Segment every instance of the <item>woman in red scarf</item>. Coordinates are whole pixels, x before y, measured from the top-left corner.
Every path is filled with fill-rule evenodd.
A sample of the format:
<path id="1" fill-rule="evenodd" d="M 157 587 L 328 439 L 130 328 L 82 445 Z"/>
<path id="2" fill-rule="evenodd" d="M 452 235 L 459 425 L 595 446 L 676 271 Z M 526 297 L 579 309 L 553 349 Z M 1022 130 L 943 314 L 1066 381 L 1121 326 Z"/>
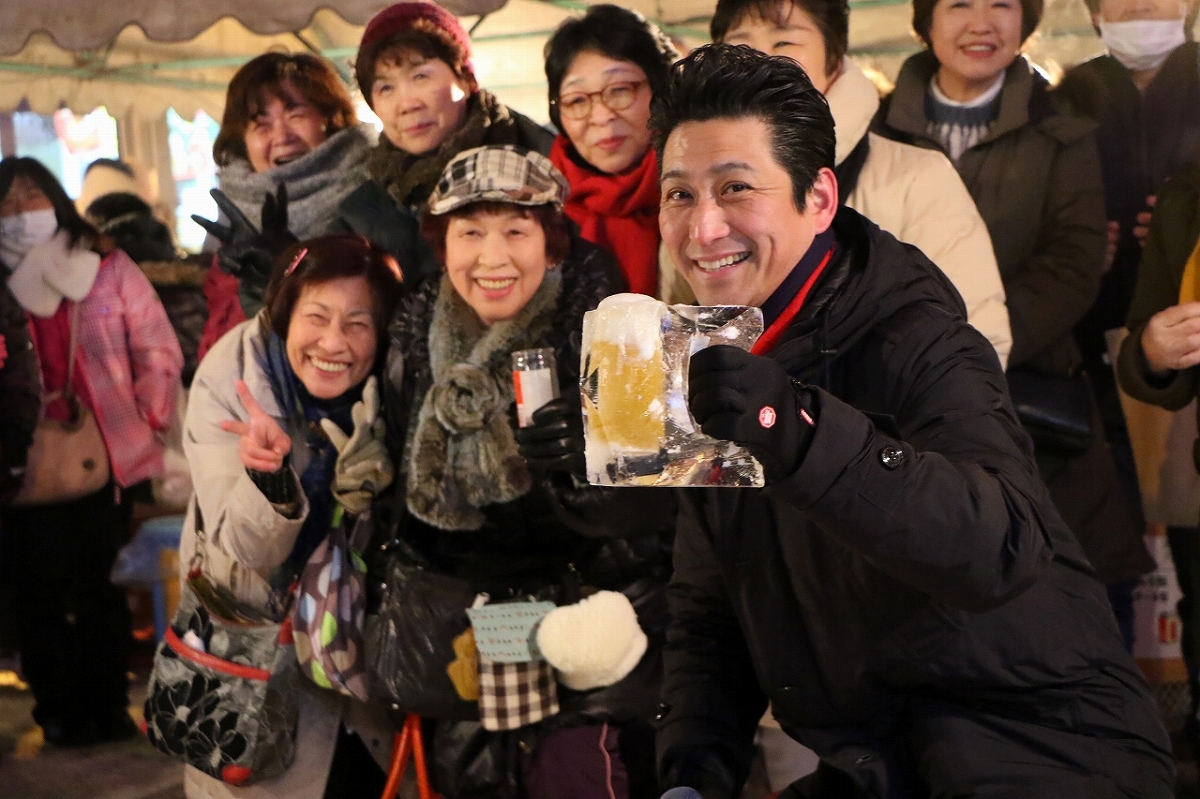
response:
<path id="1" fill-rule="evenodd" d="M 545 67 L 550 93 L 550 117 L 560 132 L 553 145 L 549 158 L 567 178 L 572 190 L 565 206 L 566 214 L 580 226 L 583 237 L 615 253 L 633 292 L 660 296 L 658 207 L 659 203 L 658 170 L 648 126 L 651 96 L 665 85 L 668 68 L 679 55 L 665 35 L 636 12 L 613 5 L 595 5 L 582 17 L 565 21 L 546 44 Z"/>

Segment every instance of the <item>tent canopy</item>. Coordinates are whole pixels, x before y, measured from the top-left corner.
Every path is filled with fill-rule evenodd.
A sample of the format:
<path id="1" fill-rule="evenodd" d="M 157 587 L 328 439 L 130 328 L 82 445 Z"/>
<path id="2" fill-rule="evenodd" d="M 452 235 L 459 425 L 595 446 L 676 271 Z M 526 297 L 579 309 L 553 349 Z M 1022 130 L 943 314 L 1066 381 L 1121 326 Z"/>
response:
<path id="1" fill-rule="evenodd" d="M 36 111 L 47 114 L 65 105 L 80 115 L 104 104 L 114 116 L 160 117 L 169 106 L 188 118 L 199 108 L 219 119 L 227 83 L 240 64 L 269 49 L 318 50 L 347 74 L 364 25 L 388 0 L 209 0 L 127 0 L 123 3 L 89 4 L 71 0 L 6 0 L 0 4 L 0 55 L 0 90 L 0 110 L 13 110 L 24 100 Z M 542 57 L 544 42 L 559 23 L 588 5 L 574 0 L 443 0 L 444 5 L 463 16 L 475 39 L 475 61 L 481 84 L 496 92 L 504 102 L 543 122 L 548 119 Z M 911 7 L 908 0 L 851 0 L 851 53 L 892 78 L 903 58 L 918 47 L 910 31 Z M 1083 0 L 1048 0 L 1042 25 L 1028 49 L 1035 61 L 1067 67 L 1100 51 L 1101 46 L 1090 25 Z M 706 42 L 708 23 L 715 0 L 619 0 L 656 21 L 690 47 Z"/>

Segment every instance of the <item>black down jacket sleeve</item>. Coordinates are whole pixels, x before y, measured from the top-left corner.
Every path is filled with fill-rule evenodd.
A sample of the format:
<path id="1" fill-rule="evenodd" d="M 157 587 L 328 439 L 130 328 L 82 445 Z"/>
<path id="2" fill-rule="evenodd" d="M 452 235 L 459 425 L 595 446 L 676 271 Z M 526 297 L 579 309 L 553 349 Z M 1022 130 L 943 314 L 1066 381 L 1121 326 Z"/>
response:
<path id="1" fill-rule="evenodd" d="M 849 376 L 850 383 L 874 381 L 882 410 L 894 417 L 901 438 L 886 435 L 862 412 L 825 391 L 817 391 L 819 418 L 811 448 L 795 474 L 763 490 L 774 502 L 787 503 L 801 510 L 807 519 L 893 578 L 949 606 L 979 613 L 1001 605 L 1038 579 L 1055 556 L 1077 561 L 1081 570 L 1091 569 L 1053 506 L 1034 466 L 1030 441 L 1015 418 L 1003 379 L 993 360 L 983 357 L 983 338 L 967 327 L 939 323 L 940 309 L 912 305 L 875 332 Z"/>
<path id="2" fill-rule="evenodd" d="M 733 799 L 748 777 L 753 753 L 754 732 L 768 702 L 759 686 L 749 651 L 728 596 L 725 582 L 695 492 L 681 492 L 675 543 L 675 572 L 667 589 L 671 618 L 664 655 L 665 677 L 662 694 L 666 703 L 659 714 L 667 720 L 657 733 L 658 759 L 662 787 L 688 786 L 697 790 L 707 799 Z"/>

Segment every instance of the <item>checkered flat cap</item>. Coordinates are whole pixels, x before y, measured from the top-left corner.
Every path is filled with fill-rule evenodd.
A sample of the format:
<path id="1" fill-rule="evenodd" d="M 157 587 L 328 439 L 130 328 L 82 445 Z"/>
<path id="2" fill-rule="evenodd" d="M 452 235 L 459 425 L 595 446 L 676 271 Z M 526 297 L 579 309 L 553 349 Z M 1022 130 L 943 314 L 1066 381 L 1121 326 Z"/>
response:
<path id="1" fill-rule="evenodd" d="M 552 204 L 560 211 L 569 192 L 568 181 L 549 159 L 537 152 L 511 145 L 474 148 L 461 153 L 448 163 L 428 202 L 429 214 L 442 215 L 468 204 L 477 202 L 496 201 L 525 206 Z"/>

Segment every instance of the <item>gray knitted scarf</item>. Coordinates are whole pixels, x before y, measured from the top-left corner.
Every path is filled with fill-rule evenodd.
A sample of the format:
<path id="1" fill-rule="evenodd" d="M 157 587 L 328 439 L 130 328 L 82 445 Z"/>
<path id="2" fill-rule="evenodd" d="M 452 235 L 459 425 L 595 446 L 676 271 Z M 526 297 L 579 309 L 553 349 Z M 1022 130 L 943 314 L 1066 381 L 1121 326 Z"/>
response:
<path id="1" fill-rule="evenodd" d="M 286 183 L 288 192 L 288 227 L 301 240 L 325 233 L 335 218 L 340 201 L 367 180 L 367 158 L 378 136 L 371 125 L 363 124 L 337 132 L 296 161 L 259 173 L 254 171 L 247 160 L 237 159 L 217 171 L 218 186 L 253 223 L 260 226 L 263 201 L 268 193 L 274 194 L 280 184 Z"/>
<path id="2" fill-rule="evenodd" d="M 429 351 L 432 384 L 421 403 L 408 443 L 407 506 L 414 516 L 438 528 L 448 530 L 477 530 L 485 523 L 480 507 L 514 500 L 528 492 L 532 484 L 527 465 L 519 453 L 507 413 L 514 400 L 511 366 L 511 352 L 535 345 L 550 327 L 561 288 L 561 270 L 548 270 L 539 289 L 515 318 L 485 327 L 471 307 L 459 297 L 447 277 L 443 277 L 430 324 Z"/>

